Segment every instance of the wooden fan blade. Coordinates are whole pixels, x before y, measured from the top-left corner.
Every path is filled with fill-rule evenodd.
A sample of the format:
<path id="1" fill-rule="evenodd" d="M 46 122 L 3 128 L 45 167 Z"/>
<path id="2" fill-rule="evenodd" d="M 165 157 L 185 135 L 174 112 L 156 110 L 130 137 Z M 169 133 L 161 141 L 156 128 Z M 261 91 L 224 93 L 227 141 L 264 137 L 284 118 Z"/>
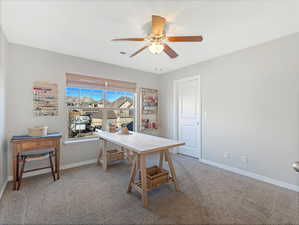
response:
<path id="1" fill-rule="evenodd" d="M 120 39 L 112 39 L 112 41 L 144 41 L 144 38 L 122 38 Z"/>
<path id="2" fill-rule="evenodd" d="M 203 40 L 202 36 L 169 36 L 171 37 L 167 37 L 167 41 L 172 42 L 199 42 Z"/>
<path id="3" fill-rule="evenodd" d="M 145 49 L 149 47 L 149 45 L 147 45 L 143 47 L 131 55 L 129 56 L 132 57 L 138 54 Z"/>
<path id="4" fill-rule="evenodd" d="M 152 15 L 152 31 L 151 33 L 155 35 L 160 35 L 164 33 L 164 25 L 166 21 L 166 19 L 160 16 Z"/>
<path id="5" fill-rule="evenodd" d="M 164 50 L 163 50 L 171 59 L 172 57 L 172 59 L 177 57 L 178 55 L 171 47 L 166 44 L 164 44 Z"/>

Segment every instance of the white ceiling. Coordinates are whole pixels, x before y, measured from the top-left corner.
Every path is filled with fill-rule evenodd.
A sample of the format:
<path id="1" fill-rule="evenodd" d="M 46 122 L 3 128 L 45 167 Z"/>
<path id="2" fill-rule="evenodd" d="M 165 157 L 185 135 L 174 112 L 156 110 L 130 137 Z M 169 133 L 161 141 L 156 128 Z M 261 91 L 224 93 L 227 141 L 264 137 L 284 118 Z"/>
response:
<path id="1" fill-rule="evenodd" d="M 2 15 L 3 29 L 10 42 L 39 48 L 75 56 L 156 73 L 164 73 L 222 55 L 252 46 L 299 31 L 299 0 L 207 0 L 203 1 L 175 0 L 81 0 L 4 0 L 2 8 Z M 168 21 L 168 35 L 203 35 L 204 41 L 200 43 L 170 43 L 169 45 L 178 52 L 179 58 L 171 59 L 163 53 L 156 56 L 146 50 L 133 58 L 128 58 L 130 54 L 141 48 L 145 44 L 137 42 L 110 42 L 112 38 L 144 37 L 150 29 L 151 14 L 164 16 Z M 128 52 L 128 55 L 120 55 L 120 51 Z"/>

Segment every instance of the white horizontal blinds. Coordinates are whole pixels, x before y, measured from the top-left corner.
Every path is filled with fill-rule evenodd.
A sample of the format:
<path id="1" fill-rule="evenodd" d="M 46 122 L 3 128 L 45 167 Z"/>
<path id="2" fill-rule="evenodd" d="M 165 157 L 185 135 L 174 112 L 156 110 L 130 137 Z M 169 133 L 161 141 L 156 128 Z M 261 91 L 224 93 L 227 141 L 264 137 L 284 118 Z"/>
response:
<path id="1" fill-rule="evenodd" d="M 72 87 L 83 88 L 90 89 L 88 88 L 97 89 L 105 89 L 106 80 L 102 78 L 100 78 L 89 76 L 73 74 L 68 74 L 70 73 L 66 74 L 66 83 L 67 87 Z"/>
<path id="2" fill-rule="evenodd" d="M 114 80 L 107 80 L 107 89 L 110 90 L 117 91 L 128 92 L 135 93 L 136 91 L 136 83 L 122 81 Z"/>
<path id="3" fill-rule="evenodd" d="M 68 74 L 70 73 L 66 74 L 66 81 L 67 87 L 89 88 L 100 89 L 104 89 L 108 90 L 119 91 L 135 93 L 136 91 L 136 83 L 123 81 L 107 79 L 96 77 L 82 75 L 72 74 Z"/>

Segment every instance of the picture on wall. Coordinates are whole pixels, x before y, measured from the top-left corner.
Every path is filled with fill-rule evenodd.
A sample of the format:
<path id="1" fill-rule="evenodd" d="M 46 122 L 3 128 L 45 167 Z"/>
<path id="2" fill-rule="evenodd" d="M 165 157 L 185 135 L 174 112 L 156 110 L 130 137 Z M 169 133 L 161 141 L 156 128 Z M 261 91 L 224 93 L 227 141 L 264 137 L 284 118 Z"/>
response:
<path id="1" fill-rule="evenodd" d="M 34 82 L 33 87 L 33 111 L 36 116 L 57 116 L 58 114 L 58 85 L 56 84 L 45 82 Z"/>
<path id="2" fill-rule="evenodd" d="M 141 129 L 140 127 L 141 132 L 146 131 L 150 133 L 151 133 L 159 128 L 158 119 L 158 90 L 155 89 L 141 88 Z"/>

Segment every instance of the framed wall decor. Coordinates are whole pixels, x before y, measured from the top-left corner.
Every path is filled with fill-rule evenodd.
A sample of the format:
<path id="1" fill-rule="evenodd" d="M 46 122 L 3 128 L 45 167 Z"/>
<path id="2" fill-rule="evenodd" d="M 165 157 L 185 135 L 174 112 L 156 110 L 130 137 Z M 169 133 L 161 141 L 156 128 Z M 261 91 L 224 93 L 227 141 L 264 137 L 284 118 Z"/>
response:
<path id="1" fill-rule="evenodd" d="M 141 111 L 140 115 L 141 119 L 140 127 L 140 131 L 146 133 L 152 134 L 156 134 L 158 131 L 159 126 L 158 113 L 158 90 L 154 89 L 145 88 L 141 88 Z"/>
<path id="2" fill-rule="evenodd" d="M 56 84 L 51 83 L 47 82 L 34 82 L 33 87 L 33 111 L 35 116 L 58 116 L 58 85 Z"/>

